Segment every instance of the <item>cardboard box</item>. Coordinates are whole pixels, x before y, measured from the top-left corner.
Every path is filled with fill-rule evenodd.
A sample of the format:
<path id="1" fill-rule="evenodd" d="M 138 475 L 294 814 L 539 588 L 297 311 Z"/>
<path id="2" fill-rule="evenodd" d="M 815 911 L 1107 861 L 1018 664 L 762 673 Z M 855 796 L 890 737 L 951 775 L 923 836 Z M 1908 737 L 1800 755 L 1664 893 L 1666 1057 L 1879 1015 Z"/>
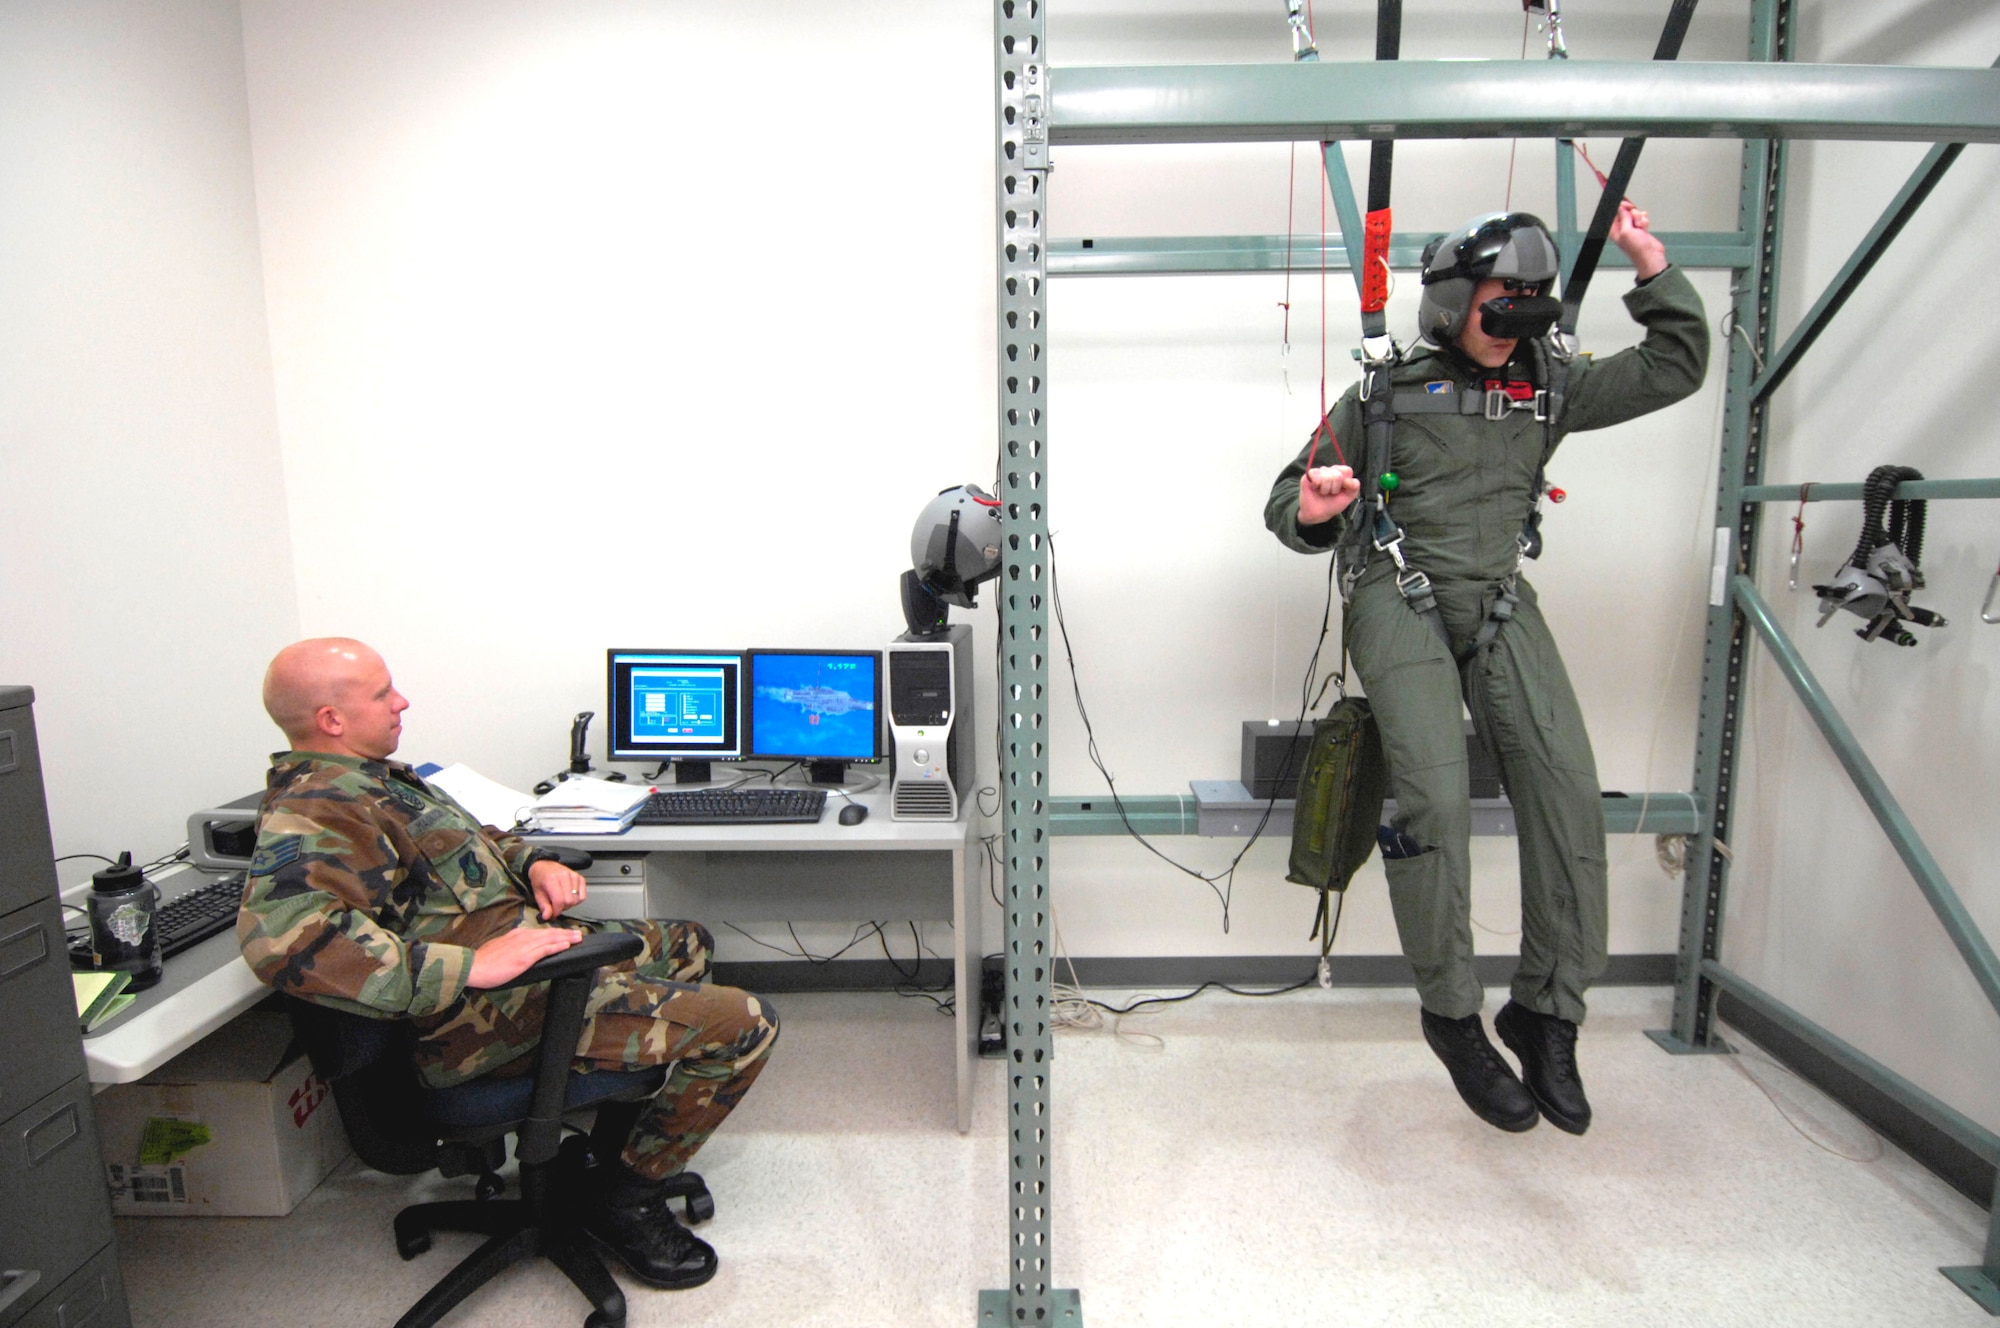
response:
<path id="1" fill-rule="evenodd" d="M 314 1075 L 304 1054 L 291 1054 L 291 1026 L 285 1015 L 253 1009 L 135 1084 L 114 1086 L 94 1098 L 94 1105 L 115 1215 L 284 1216 L 351 1152 L 327 1086 Z"/>

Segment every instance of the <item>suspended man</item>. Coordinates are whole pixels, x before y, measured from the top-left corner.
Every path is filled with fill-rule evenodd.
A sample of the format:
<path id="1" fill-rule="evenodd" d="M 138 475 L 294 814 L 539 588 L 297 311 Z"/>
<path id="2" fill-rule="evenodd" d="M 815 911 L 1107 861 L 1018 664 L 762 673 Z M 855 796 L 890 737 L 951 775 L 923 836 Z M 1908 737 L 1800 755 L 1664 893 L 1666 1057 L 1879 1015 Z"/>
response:
<path id="1" fill-rule="evenodd" d="M 1497 1128 L 1524 1132 L 1541 1117 L 1580 1135 L 1592 1117 L 1574 1055 L 1588 987 L 1606 966 L 1606 851 L 1596 767 L 1579 706 L 1521 560 L 1539 552 L 1539 508 L 1547 462 L 1567 433 L 1613 426 L 1687 398 L 1705 376 L 1709 342 L 1699 295 L 1628 201 L 1608 233 L 1638 273 L 1623 302 L 1645 332 L 1640 344 L 1598 360 L 1577 354 L 1554 325 L 1558 251 L 1544 224 L 1528 213 L 1488 214 L 1424 251 L 1419 346 L 1382 367 L 1387 377 L 1351 387 L 1336 403 L 1306 449 L 1278 475 L 1266 506 L 1266 525 L 1291 549 L 1339 556 L 1346 643 L 1378 723 L 1397 812 L 1383 841 L 1385 871 L 1400 941 L 1417 974 L 1423 1032 L 1470 1109 Z M 1518 828 L 1522 927 L 1519 965 L 1494 1027 L 1522 1064 L 1519 1077 L 1486 1037 L 1470 924 L 1470 810 L 1462 702 L 1498 763 Z M 1372 415 L 1388 455 L 1368 460 L 1365 420 Z M 1355 466 L 1327 464 L 1339 443 Z"/>

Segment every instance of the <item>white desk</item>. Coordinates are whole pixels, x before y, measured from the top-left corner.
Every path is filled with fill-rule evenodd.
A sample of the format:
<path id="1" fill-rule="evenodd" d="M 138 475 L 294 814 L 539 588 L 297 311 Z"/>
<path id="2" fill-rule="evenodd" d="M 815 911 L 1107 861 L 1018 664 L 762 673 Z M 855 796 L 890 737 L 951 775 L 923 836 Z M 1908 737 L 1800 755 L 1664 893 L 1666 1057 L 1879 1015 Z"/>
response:
<path id="1" fill-rule="evenodd" d="M 852 795 L 872 812 L 859 826 L 838 825 L 839 796 L 832 797 L 819 824 L 635 828 L 623 835 L 534 836 L 536 842 L 579 848 L 601 859 L 592 874 L 602 880 L 622 863 L 644 862 L 647 916 L 689 918 L 709 925 L 809 921 L 853 922 L 868 919 L 950 921 L 954 932 L 956 1125 L 969 1132 L 980 1006 L 980 909 L 969 867 L 970 818 L 954 822 L 897 822 L 889 817 L 887 789 Z M 233 932 L 224 931 L 168 961 L 164 979 L 117 1019 L 83 1041 L 90 1081 L 101 1086 L 138 1080 L 270 995 L 241 960 Z M 157 877 L 167 898 L 214 877 L 185 870 Z M 65 902 L 80 904 L 88 883 L 65 892 Z"/>
<path id="2" fill-rule="evenodd" d="M 168 960 L 161 983 L 138 995 L 130 1009 L 82 1040 L 89 1081 L 100 1087 L 138 1080 L 249 1009 L 270 994 L 241 959 L 233 930 L 226 930 Z M 183 869 L 154 876 L 165 898 L 171 898 L 222 874 Z M 87 882 L 64 892 L 64 903 L 81 904 L 90 889 Z"/>
<path id="3" fill-rule="evenodd" d="M 871 809 L 868 819 L 852 827 L 837 823 L 842 798 L 832 795 L 818 824 L 636 827 L 622 835 L 537 835 L 533 841 L 582 849 L 598 859 L 593 878 L 614 881 L 621 867 L 643 860 L 647 916 L 693 919 L 706 925 L 812 921 L 849 922 L 876 919 L 950 922 L 954 933 L 956 1121 L 960 1133 L 969 1131 L 980 1009 L 980 911 L 975 875 L 968 871 L 971 818 L 950 822 L 891 820 L 887 787 L 851 796 Z"/>

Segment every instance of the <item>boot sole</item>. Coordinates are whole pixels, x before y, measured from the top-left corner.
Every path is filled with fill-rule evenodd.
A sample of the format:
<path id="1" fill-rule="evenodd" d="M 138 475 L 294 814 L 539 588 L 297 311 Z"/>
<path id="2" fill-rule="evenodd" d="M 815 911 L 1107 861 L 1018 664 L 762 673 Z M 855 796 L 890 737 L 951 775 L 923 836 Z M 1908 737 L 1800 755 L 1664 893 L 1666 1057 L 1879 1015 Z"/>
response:
<path id="1" fill-rule="evenodd" d="M 1536 1090 L 1532 1081 L 1524 1073 L 1522 1081 L 1542 1116 L 1559 1129 L 1576 1136 L 1584 1135 L 1591 1122 L 1591 1116 L 1585 1115 L 1581 1120 L 1557 1110 Z M 1510 1032 L 1512 1025 L 1502 1028 L 1500 1019 L 1495 1019 L 1495 1028 L 1502 1042 L 1526 1068 L 1529 1059 L 1520 1042 Z"/>

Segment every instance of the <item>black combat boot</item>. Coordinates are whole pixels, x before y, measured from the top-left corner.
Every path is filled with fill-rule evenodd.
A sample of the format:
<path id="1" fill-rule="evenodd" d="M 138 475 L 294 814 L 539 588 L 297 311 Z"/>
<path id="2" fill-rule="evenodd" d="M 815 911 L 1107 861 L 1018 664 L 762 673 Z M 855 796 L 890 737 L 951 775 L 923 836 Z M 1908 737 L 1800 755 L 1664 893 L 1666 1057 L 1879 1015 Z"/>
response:
<path id="1" fill-rule="evenodd" d="M 686 1230 L 670 1211 L 666 1182 L 643 1177 L 621 1165 L 613 1170 L 585 1221 L 585 1228 L 637 1277 L 653 1287 L 674 1290 L 692 1288 L 712 1279 L 719 1261 L 712 1247 Z"/>
<path id="2" fill-rule="evenodd" d="M 1586 1132 L 1592 1117 L 1575 1060 L 1576 1024 L 1556 1016 L 1540 1014 L 1510 999 L 1496 1017 L 1495 1029 L 1521 1062 L 1523 1078 L 1542 1115 L 1559 1128 L 1576 1136 Z"/>
<path id="3" fill-rule="evenodd" d="M 1462 1099 L 1474 1113 L 1493 1126 L 1511 1132 L 1523 1132 L 1537 1124 L 1537 1103 L 1489 1041 L 1477 1013 L 1461 1019 L 1446 1019 L 1425 1009 L 1420 1016 L 1426 1040 L 1445 1065 Z"/>

